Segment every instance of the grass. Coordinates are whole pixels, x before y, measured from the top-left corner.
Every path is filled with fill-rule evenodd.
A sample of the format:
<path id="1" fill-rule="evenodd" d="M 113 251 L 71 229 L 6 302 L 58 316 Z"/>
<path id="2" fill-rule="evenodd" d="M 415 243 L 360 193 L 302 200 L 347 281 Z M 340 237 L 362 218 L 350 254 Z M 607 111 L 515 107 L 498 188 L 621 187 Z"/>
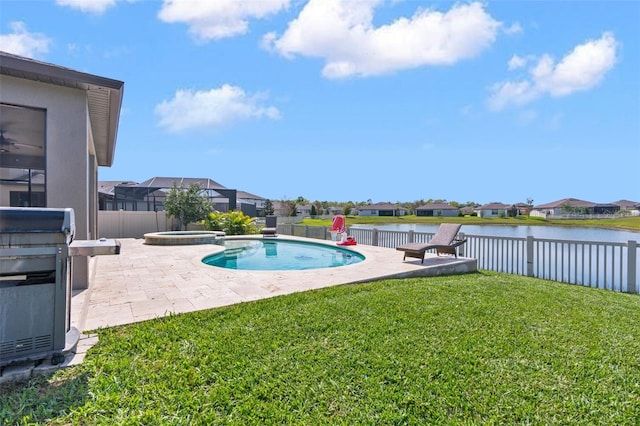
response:
<path id="1" fill-rule="evenodd" d="M 505 274 L 483 272 L 468 275 L 422 279 L 393 280 L 328 288 L 216 309 L 172 316 L 136 324 L 99 330 L 99 343 L 91 349 L 83 364 L 59 371 L 52 376 L 0 388 L 0 424 L 143 424 L 202 425 L 337 424 L 594 424 L 637 425 L 640 414 L 640 306 L 639 296 L 568 285 Z"/>
<path id="2" fill-rule="evenodd" d="M 584 227 L 594 227 L 619 230 L 640 231 L 640 216 L 636 217 L 623 217 L 611 219 L 576 219 L 546 220 L 542 218 L 526 216 L 521 216 L 513 218 L 502 218 L 498 217 L 482 218 L 473 216 L 457 217 L 429 217 L 410 215 L 404 216 L 388 217 L 366 216 L 346 216 L 347 227 L 356 224 L 377 225 L 402 223 L 436 225 L 443 222 L 458 223 L 469 225 L 507 225 L 538 226 L 561 226 Z M 331 219 L 317 219 L 305 218 L 303 223 L 310 226 L 331 226 Z"/>

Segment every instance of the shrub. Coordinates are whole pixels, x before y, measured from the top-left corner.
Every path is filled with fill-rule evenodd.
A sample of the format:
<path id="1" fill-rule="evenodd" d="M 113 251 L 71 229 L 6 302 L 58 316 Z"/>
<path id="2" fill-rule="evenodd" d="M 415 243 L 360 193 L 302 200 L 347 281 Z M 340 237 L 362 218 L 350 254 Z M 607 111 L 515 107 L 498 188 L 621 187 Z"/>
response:
<path id="1" fill-rule="evenodd" d="M 209 213 L 202 223 L 207 230 L 218 231 L 223 231 L 227 235 L 236 235 L 257 234 L 259 230 L 255 224 L 254 219 L 246 215 L 241 211 L 234 210 L 225 213 L 219 212 L 215 212 Z"/>

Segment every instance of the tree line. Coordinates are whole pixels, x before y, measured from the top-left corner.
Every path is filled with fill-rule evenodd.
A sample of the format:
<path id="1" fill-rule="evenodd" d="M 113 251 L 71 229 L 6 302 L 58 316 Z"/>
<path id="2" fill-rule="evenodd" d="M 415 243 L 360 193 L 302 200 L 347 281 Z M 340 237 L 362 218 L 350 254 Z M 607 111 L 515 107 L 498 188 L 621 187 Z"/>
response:
<path id="1" fill-rule="evenodd" d="M 323 215 L 330 214 L 330 207 L 340 207 L 344 215 L 349 215 L 353 209 L 364 206 L 373 204 L 371 199 L 356 202 L 352 201 L 341 202 L 337 201 L 318 201 L 320 200 L 311 201 L 302 196 L 300 196 L 293 200 L 274 200 L 279 203 L 283 208 L 282 214 L 286 216 L 296 216 L 298 206 L 305 206 L 310 205 L 310 212 L 311 216 Z M 417 208 L 427 204 L 438 203 L 445 203 L 457 208 L 471 207 L 472 208 L 479 207 L 481 204 L 471 201 L 464 203 L 439 199 L 420 199 L 410 202 L 401 202 L 389 203 L 406 209 L 413 214 Z M 264 207 L 264 211 L 265 215 L 269 215 L 274 214 L 275 210 L 272 199 L 266 199 Z"/>

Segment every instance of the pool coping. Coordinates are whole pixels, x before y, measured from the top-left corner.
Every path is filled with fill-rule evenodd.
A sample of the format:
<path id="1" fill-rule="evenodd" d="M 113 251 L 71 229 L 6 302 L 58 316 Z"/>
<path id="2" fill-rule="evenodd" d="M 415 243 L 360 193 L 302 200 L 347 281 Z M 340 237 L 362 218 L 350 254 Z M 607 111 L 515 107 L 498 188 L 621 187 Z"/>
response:
<path id="1" fill-rule="evenodd" d="M 359 263 L 366 260 L 366 256 L 356 250 L 350 250 L 351 246 L 338 245 L 334 242 L 329 244 L 326 240 L 311 239 L 307 238 L 290 238 L 290 236 L 284 236 L 281 238 L 276 238 L 263 236 L 249 235 L 240 235 L 238 236 L 229 236 L 225 237 L 224 241 L 254 241 L 275 242 L 279 241 L 297 243 L 301 245 L 310 245 L 321 246 L 343 252 L 351 253 L 351 254 L 363 258 L 354 263 Z M 221 254 L 229 248 L 225 245 L 223 250 L 217 251 L 206 257 L 216 256 Z M 316 268 L 304 268 L 307 269 L 315 269 L 335 267 L 343 267 L 349 265 L 340 265 L 338 266 L 324 266 Z M 260 269 L 250 269 L 240 268 L 235 270 L 256 271 L 260 271 Z M 275 272 L 280 271 L 279 269 L 264 269 L 265 272 Z M 303 270 L 305 269 L 287 269 L 285 270 L 296 271 Z M 217 267 L 218 266 L 207 263 L 208 266 Z M 221 267 L 225 269 L 235 269 L 233 268 Z M 233 249 L 240 248 L 238 247 L 230 247 Z M 253 254 L 246 257 L 249 258 L 253 256 Z"/>
<path id="2" fill-rule="evenodd" d="M 183 245 L 206 244 L 214 244 L 219 241 L 224 239 L 226 233 L 219 231 L 173 231 L 169 232 L 154 232 L 144 234 L 144 243 L 148 245 Z"/>

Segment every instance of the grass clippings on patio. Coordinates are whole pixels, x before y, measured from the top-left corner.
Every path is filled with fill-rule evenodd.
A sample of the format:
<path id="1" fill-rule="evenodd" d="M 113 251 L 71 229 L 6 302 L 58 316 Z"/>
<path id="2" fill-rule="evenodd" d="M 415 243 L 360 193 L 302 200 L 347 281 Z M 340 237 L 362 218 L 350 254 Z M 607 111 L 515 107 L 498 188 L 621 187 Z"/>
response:
<path id="1" fill-rule="evenodd" d="M 211 310 L 173 316 L 137 324 L 100 330 L 100 343 L 90 351 L 83 364 L 31 382 L 0 388 L 0 423 L 21 424 L 255 424 L 637 424 L 640 407 L 640 297 L 510 275 L 484 272 L 462 276 L 399 280 L 329 288 Z"/>

